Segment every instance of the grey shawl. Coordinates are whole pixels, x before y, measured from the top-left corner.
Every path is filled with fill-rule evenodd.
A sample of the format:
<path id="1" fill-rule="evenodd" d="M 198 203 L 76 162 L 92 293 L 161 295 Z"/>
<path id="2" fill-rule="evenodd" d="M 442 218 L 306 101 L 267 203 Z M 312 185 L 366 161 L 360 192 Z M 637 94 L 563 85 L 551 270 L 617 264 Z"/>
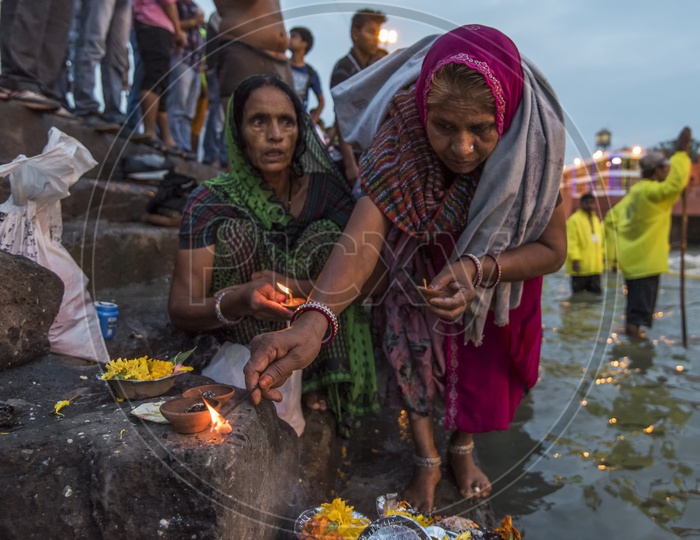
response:
<path id="1" fill-rule="evenodd" d="M 497 254 L 537 240 L 547 226 L 556 205 L 564 160 L 565 138 L 564 114 L 555 94 L 544 77 L 530 61 L 523 57 L 522 62 L 525 80 L 522 99 L 509 130 L 503 136 L 486 162 L 473 200 L 470 206 L 467 226 L 459 238 L 451 260 L 455 260 L 464 253 L 471 253 L 481 258 L 485 253 Z M 415 82 L 419 76 L 423 59 L 438 35 L 424 38 L 412 46 L 394 53 L 332 89 L 338 123 L 345 140 L 363 149 L 367 148 L 384 120 L 395 92 Z M 465 339 L 470 339 L 477 345 L 481 343 L 488 307 L 495 310 L 495 324 L 502 326 L 508 323 L 509 310 L 519 306 L 523 282 L 502 283 L 494 289 L 478 289 L 476 298 L 465 315 L 466 328 Z"/>

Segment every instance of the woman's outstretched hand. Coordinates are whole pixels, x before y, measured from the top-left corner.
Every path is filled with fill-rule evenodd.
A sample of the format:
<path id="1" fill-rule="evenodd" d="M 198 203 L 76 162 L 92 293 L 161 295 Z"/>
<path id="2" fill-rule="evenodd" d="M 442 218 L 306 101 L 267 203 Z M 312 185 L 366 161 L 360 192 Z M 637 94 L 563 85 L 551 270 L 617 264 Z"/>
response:
<path id="1" fill-rule="evenodd" d="M 472 283 L 472 277 L 466 267 L 472 268 L 471 264 L 458 261 L 454 263 L 447 264 L 438 275 L 434 277 L 430 284 L 431 288 L 444 291 L 442 295 L 429 301 L 429 309 L 442 319 L 455 321 L 460 317 L 475 298 L 475 291 Z"/>
<path id="2" fill-rule="evenodd" d="M 280 402 L 283 397 L 277 388 L 284 383 L 294 370 L 302 369 L 308 366 L 318 355 L 323 337 L 328 324 L 324 316 L 313 312 L 307 312 L 298 318 L 291 327 L 277 332 L 267 333 L 256 336 L 251 343 L 251 358 L 244 368 L 244 372 L 247 390 L 253 389 L 257 383 L 260 389 L 255 391 L 251 396 L 253 403 L 258 404 L 262 398 Z"/>
<path id="3" fill-rule="evenodd" d="M 286 299 L 285 294 L 277 290 L 271 284 L 260 281 L 252 281 L 244 285 L 244 296 L 251 312 L 251 316 L 259 320 L 283 321 L 291 318 L 291 312 L 280 304 Z"/>

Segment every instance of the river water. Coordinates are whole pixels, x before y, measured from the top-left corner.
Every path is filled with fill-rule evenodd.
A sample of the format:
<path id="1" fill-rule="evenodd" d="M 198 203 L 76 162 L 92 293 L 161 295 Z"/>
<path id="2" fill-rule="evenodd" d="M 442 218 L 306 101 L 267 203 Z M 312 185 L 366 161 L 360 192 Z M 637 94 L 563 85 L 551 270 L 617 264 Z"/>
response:
<path id="1" fill-rule="evenodd" d="M 526 538 L 565 538 L 569 540 L 700 538 L 700 323 L 700 271 L 690 269 L 696 276 L 686 280 L 688 348 L 681 346 L 680 278 L 670 275 L 662 275 L 655 321 L 646 341 L 633 343 L 622 333 L 625 299 L 620 276 L 608 274 L 603 296 L 571 299 L 568 277 L 561 271 L 545 279 L 543 298 L 544 339 L 539 382 L 523 402 L 509 431 L 481 435 L 477 440 L 481 460 L 495 487 L 492 502 L 496 515 L 511 514 Z"/>

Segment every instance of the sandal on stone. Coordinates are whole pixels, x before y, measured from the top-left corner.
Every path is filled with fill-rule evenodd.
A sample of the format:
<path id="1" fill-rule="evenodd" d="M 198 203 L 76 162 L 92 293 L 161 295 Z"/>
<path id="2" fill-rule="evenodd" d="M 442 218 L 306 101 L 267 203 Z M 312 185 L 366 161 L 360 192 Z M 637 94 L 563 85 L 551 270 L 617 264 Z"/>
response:
<path id="1" fill-rule="evenodd" d="M 448 447 L 448 453 L 458 455 L 463 455 L 472 454 L 474 447 L 474 442 L 472 441 L 466 445 L 462 445 L 450 444 Z"/>
<path id="2" fill-rule="evenodd" d="M 442 463 L 441 458 L 439 457 L 434 458 L 418 456 L 417 454 L 413 454 L 413 462 L 415 466 L 420 467 L 427 468 L 431 468 L 440 467 Z"/>
<path id="3" fill-rule="evenodd" d="M 145 145 L 153 149 L 162 153 L 166 153 L 167 149 L 167 146 L 163 143 L 156 139 L 148 139 L 150 140 L 144 142 Z"/>

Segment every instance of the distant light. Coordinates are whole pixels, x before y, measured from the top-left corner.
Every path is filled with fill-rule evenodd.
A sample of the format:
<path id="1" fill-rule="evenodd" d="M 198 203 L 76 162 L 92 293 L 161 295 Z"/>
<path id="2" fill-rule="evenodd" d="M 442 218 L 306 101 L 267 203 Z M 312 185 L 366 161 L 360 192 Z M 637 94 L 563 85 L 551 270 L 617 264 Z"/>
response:
<path id="1" fill-rule="evenodd" d="M 634 146 L 632 149 L 632 153 L 633 155 L 637 155 L 641 154 L 642 150 L 643 149 L 639 146 Z"/>
<path id="2" fill-rule="evenodd" d="M 392 44 L 397 42 L 398 36 L 397 31 L 393 30 L 381 29 L 379 33 L 379 41 L 383 43 L 387 43 Z"/>
<path id="3" fill-rule="evenodd" d="M 583 452 L 583 457 L 588 458 L 590 456 L 589 452 Z"/>
<path id="4" fill-rule="evenodd" d="M 582 162 L 582 160 L 578 157 L 574 159 L 573 162 L 574 165 L 579 166 Z"/>
<path id="5" fill-rule="evenodd" d="M 681 372 L 685 371 L 684 370 L 684 367 L 681 365 L 677 365 L 676 367 L 676 371 Z"/>
<path id="6" fill-rule="evenodd" d="M 593 154 L 593 158 L 596 159 L 600 158 L 603 154 L 604 153 L 600 150 L 598 150 Z"/>
<path id="7" fill-rule="evenodd" d="M 616 165 L 620 165 L 622 163 L 622 159 L 619 157 L 615 157 L 612 159 L 612 163 Z"/>
<path id="8" fill-rule="evenodd" d="M 615 418 L 611 418 L 610 420 L 609 418 L 609 423 L 612 424 L 613 424 L 617 423 L 617 419 Z"/>
<path id="9" fill-rule="evenodd" d="M 651 433 L 654 431 L 654 427 L 655 426 L 651 425 L 646 428 L 643 429 L 644 433 L 650 434 Z"/>

